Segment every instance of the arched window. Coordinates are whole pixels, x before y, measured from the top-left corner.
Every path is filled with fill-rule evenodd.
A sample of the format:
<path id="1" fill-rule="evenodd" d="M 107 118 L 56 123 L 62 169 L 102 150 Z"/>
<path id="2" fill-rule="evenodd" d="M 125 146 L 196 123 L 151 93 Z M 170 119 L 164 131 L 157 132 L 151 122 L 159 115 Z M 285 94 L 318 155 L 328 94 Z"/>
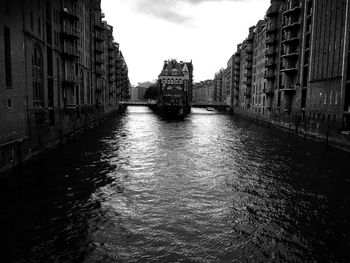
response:
<path id="1" fill-rule="evenodd" d="M 43 82 L 42 78 L 43 74 L 43 67 L 42 69 L 43 62 L 42 53 L 40 48 L 38 47 L 34 47 L 34 51 L 32 59 L 33 69 L 33 102 L 35 107 L 40 107 L 44 106 L 43 103 L 43 96 L 44 98 L 43 89 Z"/>

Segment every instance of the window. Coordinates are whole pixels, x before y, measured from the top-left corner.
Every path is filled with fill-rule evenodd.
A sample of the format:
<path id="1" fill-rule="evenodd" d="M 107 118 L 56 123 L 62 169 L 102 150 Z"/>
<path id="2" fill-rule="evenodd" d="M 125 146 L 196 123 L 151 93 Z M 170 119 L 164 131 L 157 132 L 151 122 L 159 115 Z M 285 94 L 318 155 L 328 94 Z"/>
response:
<path id="1" fill-rule="evenodd" d="M 42 105 L 43 100 L 42 83 L 42 63 L 42 54 L 40 49 L 36 47 L 34 48 L 33 61 L 33 96 L 34 106 L 35 106 L 39 107 L 44 105 Z"/>
<path id="2" fill-rule="evenodd" d="M 10 99 L 8 99 L 8 109 L 12 109 L 12 100 Z"/>
<path id="3" fill-rule="evenodd" d="M 11 41 L 10 30 L 9 28 L 5 26 L 4 29 L 4 37 L 5 55 L 5 69 L 6 87 L 8 88 L 12 87 L 12 72 L 11 53 Z"/>

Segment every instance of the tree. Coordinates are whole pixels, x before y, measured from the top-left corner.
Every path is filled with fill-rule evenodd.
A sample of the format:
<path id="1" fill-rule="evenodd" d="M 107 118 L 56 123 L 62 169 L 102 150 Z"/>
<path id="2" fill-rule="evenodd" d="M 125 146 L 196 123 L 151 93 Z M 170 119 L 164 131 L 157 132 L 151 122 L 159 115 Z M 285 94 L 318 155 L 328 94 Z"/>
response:
<path id="1" fill-rule="evenodd" d="M 144 99 L 149 100 L 147 99 L 156 100 L 158 97 L 158 89 L 157 85 L 151 85 L 145 92 Z"/>

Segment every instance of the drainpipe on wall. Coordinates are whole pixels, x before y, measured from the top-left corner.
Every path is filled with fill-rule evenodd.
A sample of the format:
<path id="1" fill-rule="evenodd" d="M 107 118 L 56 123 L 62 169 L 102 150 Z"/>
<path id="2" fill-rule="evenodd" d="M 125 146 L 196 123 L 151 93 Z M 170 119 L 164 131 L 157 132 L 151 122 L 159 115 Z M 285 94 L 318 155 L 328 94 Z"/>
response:
<path id="1" fill-rule="evenodd" d="M 346 85 L 346 80 L 347 76 L 346 72 L 347 68 L 346 62 L 348 46 L 349 46 L 349 34 L 348 30 L 349 26 L 349 0 L 346 0 L 346 7 L 345 12 L 347 13 L 345 14 L 344 41 L 343 59 L 342 66 L 343 64 L 342 71 L 342 80 L 340 93 L 341 101 L 341 105 L 340 112 L 341 119 L 344 123 L 345 100 L 346 91 L 345 93 Z"/>

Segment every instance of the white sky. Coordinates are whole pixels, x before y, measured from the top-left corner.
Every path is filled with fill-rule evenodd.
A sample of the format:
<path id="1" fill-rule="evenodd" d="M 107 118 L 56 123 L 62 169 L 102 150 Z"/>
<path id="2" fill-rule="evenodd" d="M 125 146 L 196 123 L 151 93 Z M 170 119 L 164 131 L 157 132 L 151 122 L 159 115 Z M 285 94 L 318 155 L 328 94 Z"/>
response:
<path id="1" fill-rule="evenodd" d="M 193 60 L 194 70 L 194 81 L 199 81 L 213 78 L 215 73 L 221 68 L 225 68 L 230 57 L 236 50 L 236 46 L 246 38 L 248 34 L 249 27 L 256 24 L 259 19 L 263 19 L 266 11 L 271 0 L 138 0 L 102 0 L 102 9 L 106 16 L 105 20 L 114 27 L 114 37 L 119 44 L 129 68 L 129 77 L 132 84 L 136 86 L 138 82 L 151 81 L 157 78 L 162 68 L 164 60 L 173 58 L 185 61 Z"/>

